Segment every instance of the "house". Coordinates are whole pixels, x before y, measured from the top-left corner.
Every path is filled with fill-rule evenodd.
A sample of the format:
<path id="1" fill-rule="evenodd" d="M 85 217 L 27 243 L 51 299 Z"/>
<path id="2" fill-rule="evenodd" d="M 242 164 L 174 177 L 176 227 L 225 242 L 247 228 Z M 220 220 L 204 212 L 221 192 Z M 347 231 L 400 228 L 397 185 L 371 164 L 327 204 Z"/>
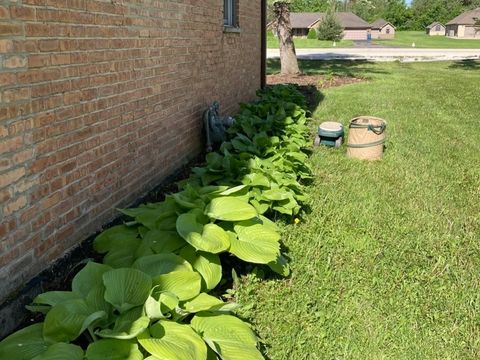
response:
<path id="1" fill-rule="evenodd" d="M 442 24 L 438 22 L 435 22 L 426 27 L 426 34 L 432 36 L 445 36 L 446 32 L 446 27 Z"/>
<path id="2" fill-rule="evenodd" d="M 449 37 L 471 39 L 480 39 L 480 26 L 475 26 L 476 22 L 480 19 L 480 7 L 463 13 L 450 21 L 446 25 L 446 35 Z"/>
<path id="3" fill-rule="evenodd" d="M 383 19 L 379 19 L 377 20 L 371 24 L 371 35 L 372 39 L 392 39 L 395 37 L 395 33 L 396 29 L 391 23 Z"/>
<path id="4" fill-rule="evenodd" d="M 311 28 L 315 28 L 319 20 L 324 14 L 316 12 L 308 13 L 305 12 L 297 13 L 292 12 L 290 15 L 290 20 L 292 31 L 293 36 L 302 37 L 307 37 L 308 33 Z"/>
<path id="5" fill-rule="evenodd" d="M 370 24 L 351 12 L 339 12 L 335 14 L 339 22 L 344 29 L 344 39 L 353 40 L 367 40 L 367 35 L 371 28 Z M 307 36 L 310 29 L 313 28 L 317 28 L 319 23 L 326 14 L 321 12 L 309 13 L 304 12 L 296 13 L 292 12 L 290 15 L 290 19 L 292 28 L 292 32 L 294 36 Z"/>
<path id="6" fill-rule="evenodd" d="M 50 0 L 47 8 L 44 1 L 7 1 L 0 8 L 0 65 L 0 303 L 53 262 L 119 215 L 115 208 L 126 208 L 200 153 L 204 147 L 202 131 L 202 112 L 215 100 L 219 101 L 222 113 L 234 114 L 239 103 L 253 100 L 264 79 L 264 69 L 266 1 L 250 0 L 205 0 L 200 3 L 191 0 L 165 1 L 135 0 L 114 1 L 92 0 Z"/>

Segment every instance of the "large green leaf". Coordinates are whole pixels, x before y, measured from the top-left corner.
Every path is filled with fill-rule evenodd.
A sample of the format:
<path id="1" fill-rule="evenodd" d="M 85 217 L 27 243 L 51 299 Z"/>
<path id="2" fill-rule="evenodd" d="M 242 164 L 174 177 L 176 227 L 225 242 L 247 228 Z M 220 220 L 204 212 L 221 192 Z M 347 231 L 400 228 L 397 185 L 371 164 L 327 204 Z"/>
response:
<path id="1" fill-rule="evenodd" d="M 230 232 L 229 233 L 231 237 L 231 245 L 230 252 L 239 258 L 245 261 L 254 263 L 265 264 L 276 261 L 276 260 L 280 253 L 280 246 L 278 241 L 281 237 L 277 232 L 255 220 L 250 220 L 235 224 L 234 228 L 236 235 Z"/>
<path id="2" fill-rule="evenodd" d="M 41 312 L 45 314 L 51 309 L 51 307 L 68 300 L 81 299 L 82 295 L 74 292 L 66 291 L 50 291 L 41 294 L 34 298 L 31 305 L 26 306 L 27 309 L 33 312 Z"/>
<path id="3" fill-rule="evenodd" d="M 197 221 L 197 216 L 192 213 L 187 213 L 179 216 L 177 220 L 177 231 L 188 243 L 198 250 L 214 253 L 219 253 L 227 250 L 230 245 L 229 236 L 224 230 L 217 225 L 213 224 L 209 224 L 203 225 Z"/>
<path id="4" fill-rule="evenodd" d="M 186 311 L 190 313 L 195 313 L 205 311 L 224 312 L 228 312 L 233 310 L 239 306 L 235 303 L 225 303 L 221 300 L 213 296 L 209 295 L 205 293 L 202 293 L 193 299 L 184 303 L 182 308 Z"/>
<path id="5" fill-rule="evenodd" d="M 246 184 L 257 187 L 265 187 L 269 188 L 270 186 L 270 182 L 267 177 L 259 173 L 252 173 L 244 176 L 242 180 L 243 183 Z"/>
<path id="6" fill-rule="evenodd" d="M 243 239 L 248 237 L 252 239 L 252 241 L 261 241 L 262 239 L 267 240 L 273 242 L 277 242 L 281 239 L 280 233 L 273 228 L 269 223 L 265 224 L 259 219 L 251 219 L 251 220 L 239 222 L 234 225 L 234 229 L 238 236 Z"/>
<path id="7" fill-rule="evenodd" d="M 219 195 L 223 196 L 227 196 L 238 192 L 243 190 L 248 185 L 239 185 L 225 190 L 219 193 Z"/>
<path id="8" fill-rule="evenodd" d="M 189 271 L 175 271 L 170 273 L 157 276 L 153 280 L 153 284 L 158 287 L 158 291 L 165 291 L 174 293 L 178 297 L 180 301 L 188 300 L 196 296 L 200 293 L 201 287 L 201 276 L 197 272 Z"/>
<path id="9" fill-rule="evenodd" d="M 32 360 L 34 357 L 43 353 L 48 349 L 49 344 L 43 339 L 43 323 L 38 323 L 24 328 L 12 334 L 0 342 L 0 359 L 5 360 Z"/>
<path id="10" fill-rule="evenodd" d="M 72 282 L 72 291 L 82 295 L 83 297 L 87 297 L 93 287 L 95 287 L 99 285 L 103 285 L 102 277 L 105 272 L 112 270 L 110 266 L 93 262 L 89 262 L 82 270 L 77 273 Z"/>
<path id="11" fill-rule="evenodd" d="M 214 219 L 226 221 L 238 221 L 247 220 L 257 216 L 257 212 L 254 207 L 245 202 L 234 197 L 230 197 L 219 197 L 212 200 L 209 204 L 205 210 L 205 214 L 211 218 Z"/>
<path id="12" fill-rule="evenodd" d="M 105 294 L 105 299 L 110 303 L 121 313 L 125 312 L 134 307 L 142 305 L 148 297 L 152 286 L 152 281 L 150 276 L 138 270 L 134 269 L 125 268 L 108 271 L 103 276 L 103 281 L 106 289 Z"/>
<path id="13" fill-rule="evenodd" d="M 96 237 L 93 243 L 94 248 L 97 252 L 101 253 L 105 253 L 115 248 L 126 239 L 135 239 L 138 234 L 137 227 L 129 227 L 125 225 L 117 225 L 119 226 L 114 226 L 104 231 Z"/>
<path id="14" fill-rule="evenodd" d="M 287 260 L 283 255 L 279 255 L 275 262 L 270 262 L 268 265 L 272 270 L 281 275 L 285 277 L 289 276 L 290 274 L 290 268 Z"/>
<path id="15" fill-rule="evenodd" d="M 134 338 L 147 329 L 150 323 L 150 319 L 144 315 L 142 307 L 138 307 L 130 310 L 119 316 L 116 320 L 113 329 L 104 329 L 96 332 L 97 335 L 104 338 L 111 338 L 125 340 Z"/>
<path id="16" fill-rule="evenodd" d="M 192 320 L 191 325 L 196 332 L 201 334 L 206 343 L 224 360 L 242 360 L 246 359 L 253 360 L 263 360 L 263 357 L 256 347 L 257 343 L 257 339 L 249 325 L 236 317 L 231 315 L 206 313 L 198 313 Z"/>
<path id="17" fill-rule="evenodd" d="M 103 339 L 90 344 L 87 349 L 86 354 L 86 360 L 143 360 L 144 358 L 136 343 L 132 341 L 132 342 L 123 340 L 111 339 Z"/>
<path id="18" fill-rule="evenodd" d="M 150 230 L 145 234 L 144 238 L 144 242 L 152 249 L 154 253 L 170 253 L 175 251 L 179 249 L 185 245 L 184 239 L 180 237 L 176 231 L 168 231 L 154 230 Z"/>
<path id="19" fill-rule="evenodd" d="M 156 229 L 158 222 L 167 217 L 171 216 L 175 214 L 175 210 L 163 205 L 166 203 L 161 203 L 154 207 L 146 206 L 142 206 L 138 208 L 133 209 L 119 210 L 123 213 L 135 218 L 135 220 L 150 229 Z"/>
<path id="20" fill-rule="evenodd" d="M 115 247 L 111 249 L 103 259 L 103 263 L 110 266 L 114 268 L 130 267 L 136 259 L 136 254 L 138 250 L 141 245 L 141 240 L 135 237 L 128 237 L 117 240 Z"/>
<path id="21" fill-rule="evenodd" d="M 170 317 L 169 313 L 173 311 L 177 307 L 179 303 L 179 299 L 174 293 L 166 291 L 157 291 L 155 287 L 145 303 L 144 308 L 146 314 L 151 320 L 155 320 L 164 319 Z"/>
<path id="22" fill-rule="evenodd" d="M 291 196 L 290 192 L 284 190 L 278 189 L 271 189 L 263 192 L 262 195 L 265 199 L 272 200 L 278 200 L 276 201 L 289 199 L 290 195 Z"/>
<path id="23" fill-rule="evenodd" d="M 210 290 L 215 288 L 220 282 L 222 277 L 222 268 L 219 256 L 215 254 L 208 253 L 202 252 L 196 252 L 194 248 L 190 246 L 186 246 L 179 254 L 190 263 L 197 272 L 201 274 L 202 278 L 202 289 L 206 290 Z"/>
<path id="24" fill-rule="evenodd" d="M 190 326 L 180 324 L 170 321 L 160 321 L 150 328 L 151 338 L 142 338 L 138 340 L 144 349 L 159 359 L 172 360 L 207 360 L 207 349 L 205 344 L 201 337 L 194 332 Z"/>
<path id="25" fill-rule="evenodd" d="M 103 283 L 95 285 L 91 288 L 87 295 L 85 299 L 88 306 L 92 309 L 98 311 L 105 311 L 105 313 L 110 314 L 112 311 L 112 305 L 105 300 L 105 287 Z"/>
<path id="26" fill-rule="evenodd" d="M 203 224 L 198 222 L 196 214 L 188 212 L 190 213 L 185 213 L 179 216 L 177 219 L 176 225 L 177 231 L 182 238 L 188 241 L 188 237 L 194 236 L 191 234 L 195 234 L 200 238 L 203 231 Z"/>
<path id="27" fill-rule="evenodd" d="M 46 352 L 33 358 L 32 360 L 84 360 L 84 353 L 81 347 L 71 344 L 61 343 L 57 343 L 50 346 L 49 347 Z"/>
<path id="28" fill-rule="evenodd" d="M 47 314 L 43 326 L 43 334 L 45 339 L 52 342 L 69 342 L 74 340 L 88 327 L 98 321 L 106 318 L 107 314 L 103 311 L 96 311 L 91 309 L 84 300 L 78 299 L 70 300 L 55 305 Z"/>
<path id="29" fill-rule="evenodd" d="M 193 271 L 192 266 L 184 259 L 177 255 L 173 254 L 156 254 L 153 255 L 142 257 L 136 260 L 132 267 L 145 273 L 152 277 L 155 277 L 159 275 L 164 274 L 175 271 Z"/>

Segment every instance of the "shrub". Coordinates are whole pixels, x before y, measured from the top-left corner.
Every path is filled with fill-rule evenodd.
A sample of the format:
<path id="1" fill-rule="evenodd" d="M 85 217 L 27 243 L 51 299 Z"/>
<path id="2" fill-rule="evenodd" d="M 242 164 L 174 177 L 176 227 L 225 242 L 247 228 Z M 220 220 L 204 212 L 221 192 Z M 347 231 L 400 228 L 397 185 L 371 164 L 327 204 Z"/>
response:
<path id="1" fill-rule="evenodd" d="M 307 37 L 309 39 L 317 39 L 317 33 L 315 29 L 314 28 L 310 28 Z"/>
<path id="2" fill-rule="evenodd" d="M 339 41 L 343 38 L 343 28 L 333 13 L 329 12 L 325 16 L 319 24 L 317 31 L 317 35 L 319 40 Z"/>
<path id="3" fill-rule="evenodd" d="M 298 214 L 304 199 L 302 180 L 312 176 L 306 163 L 306 150 L 309 146 L 305 98 L 292 86 L 277 86 L 258 92 L 259 102 L 242 105 L 234 127 L 229 130 L 229 140 L 223 143 L 220 150 L 207 155 L 205 166 L 195 168 L 190 178 L 182 182 L 180 192 L 169 195 L 163 202 L 146 204 L 136 208 L 121 210 L 131 220 L 106 230 L 96 237 L 93 249 L 105 255 L 102 263 L 89 262 L 73 279 L 70 291 L 51 291 L 38 295 L 28 309 L 45 314 L 43 322 L 29 326 L 9 336 L 0 343 L 0 359 L 40 360 L 45 359 L 100 360 L 106 358 L 141 360 L 148 356 L 163 359 L 264 359 L 257 348 L 258 340 L 248 324 L 236 317 L 233 312 L 237 306 L 209 294 L 222 281 L 221 253 L 228 253 L 246 262 L 269 265 L 273 270 L 285 276 L 289 275 L 289 266 L 280 251 L 280 234 L 278 228 L 266 215 L 277 213 L 292 215 Z M 80 335 L 89 343 L 85 350 L 78 346 Z"/>

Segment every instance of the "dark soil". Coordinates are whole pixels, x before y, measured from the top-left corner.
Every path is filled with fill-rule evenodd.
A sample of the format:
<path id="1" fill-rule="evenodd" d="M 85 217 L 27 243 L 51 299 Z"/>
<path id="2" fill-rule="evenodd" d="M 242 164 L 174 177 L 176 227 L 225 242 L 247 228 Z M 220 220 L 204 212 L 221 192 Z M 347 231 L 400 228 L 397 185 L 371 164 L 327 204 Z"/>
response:
<path id="1" fill-rule="evenodd" d="M 366 79 L 362 78 L 346 76 L 330 75 L 308 75 L 304 74 L 296 75 L 283 75 L 277 74 L 273 75 L 267 75 L 267 85 L 283 84 L 287 83 L 296 84 L 300 86 L 314 86 L 318 89 L 323 89 L 361 82 L 366 81 Z"/>

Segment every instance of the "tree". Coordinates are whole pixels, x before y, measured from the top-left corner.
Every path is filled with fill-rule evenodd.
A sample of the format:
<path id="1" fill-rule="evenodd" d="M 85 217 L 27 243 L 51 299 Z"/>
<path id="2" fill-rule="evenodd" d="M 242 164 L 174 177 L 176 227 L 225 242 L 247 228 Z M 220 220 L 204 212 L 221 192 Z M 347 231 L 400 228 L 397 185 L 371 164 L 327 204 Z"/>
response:
<path id="1" fill-rule="evenodd" d="M 343 28 L 337 19 L 333 12 L 328 12 L 320 22 L 317 29 L 317 35 L 319 40 L 323 40 L 338 41 L 343 38 Z"/>
<path id="2" fill-rule="evenodd" d="M 475 29 L 475 36 L 479 31 L 480 33 L 480 18 L 475 18 L 474 31 Z"/>
<path id="3" fill-rule="evenodd" d="M 317 33 L 315 29 L 314 28 L 310 28 L 307 36 L 307 39 L 317 39 Z"/>
<path id="4" fill-rule="evenodd" d="M 279 40 L 280 51 L 281 73 L 283 75 L 299 74 L 300 72 L 299 68 L 292 36 L 292 30 L 290 20 L 290 15 L 289 4 L 286 2 L 280 1 L 273 4 L 274 27 Z"/>

